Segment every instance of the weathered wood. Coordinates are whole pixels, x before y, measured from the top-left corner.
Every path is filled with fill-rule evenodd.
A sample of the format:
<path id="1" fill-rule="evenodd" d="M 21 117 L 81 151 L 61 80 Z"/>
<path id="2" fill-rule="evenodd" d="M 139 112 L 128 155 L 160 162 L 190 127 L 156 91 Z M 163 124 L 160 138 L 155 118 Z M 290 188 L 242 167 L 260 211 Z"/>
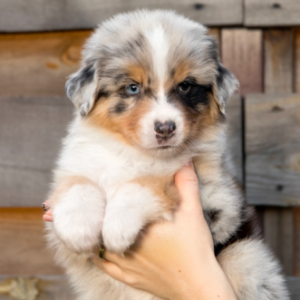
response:
<path id="1" fill-rule="evenodd" d="M 264 89 L 266 93 L 289 93 L 293 92 L 293 67 L 292 69 L 293 61 L 293 39 L 292 30 L 288 29 L 284 30 L 266 30 L 264 33 Z"/>
<path id="2" fill-rule="evenodd" d="M 266 93 L 274 94 L 277 93 L 292 93 L 293 89 L 293 35 L 291 29 L 283 29 L 279 30 L 264 30 L 264 89 Z M 264 231 L 266 241 L 277 256 L 282 264 L 283 270 L 286 275 L 293 275 L 294 251 L 294 239 L 293 212 L 293 208 L 282 208 L 276 207 L 272 208 L 266 207 L 264 211 Z"/>
<path id="3" fill-rule="evenodd" d="M 297 0 L 263 0 L 265 1 L 257 0 L 245 0 L 245 19 L 244 21 L 246 26 L 256 26 L 254 27 L 271 26 L 275 27 L 278 26 L 295 26 L 300 25 L 300 2 Z"/>
<path id="4" fill-rule="evenodd" d="M 229 101 L 226 108 L 226 113 L 228 120 L 228 135 L 227 142 L 228 152 L 231 157 L 233 163 L 232 174 L 239 183 L 243 184 L 243 166 L 242 133 L 242 100 L 240 94 L 235 94 Z"/>
<path id="5" fill-rule="evenodd" d="M 283 270 L 284 274 L 290 276 L 294 275 L 294 215 L 293 208 L 265 207 L 264 214 L 264 237 L 266 242 L 281 263 Z"/>
<path id="6" fill-rule="evenodd" d="M 295 75 L 294 84 L 295 82 L 294 90 L 296 93 L 300 93 L 300 28 L 296 28 L 295 30 L 294 28 L 294 77 Z"/>
<path id="7" fill-rule="evenodd" d="M 261 92 L 263 91 L 262 60 L 262 30 L 234 29 L 222 29 L 221 37 L 222 45 L 221 43 L 222 60 L 223 64 L 236 76 L 240 83 L 240 91 L 243 96 L 248 93 Z"/>
<path id="8" fill-rule="evenodd" d="M 299 300 L 300 298 L 300 278 L 296 277 L 286 277 L 286 281 L 290 294 L 290 299 L 293 300 Z"/>
<path id="9" fill-rule="evenodd" d="M 90 31 L 82 31 L 80 32 L 61 32 L 55 33 L 33 34 L 0 35 L 0 95 L 11 96 L 30 96 L 53 95 L 65 95 L 64 87 L 67 76 L 78 70 L 82 46 L 84 42 L 91 33 Z M 54 3 L 59 1 L 50 1 Z"/>
<path id="10" fill-rule="evenodd" d="M 132 11 L 132 10 L 145 8 L 152 9 L 169 9 L 174 10 L 201 23 L 208 25 L 233 25 L 242 24 L 242 0 L 228 0 L 225 2 L 221 0 L 203 0 L 198 3 L 192 0 L 183 1 L 169 0 L 160 1 L 150 0 L 141 1 L 131 0 L 127 1 L 117 0 L 109 1 L 101 0 L 97 1 L 69 0 L 52 1 L 42 0 L 27 0 L 26 3 L 21 0 L 2 0 L 0 3 L 0 31 L 5 32 L 23 32 L 53 30 L 88 29 L 94 28 L 101 22 L 118 13 Z"/>
<path id="11" fill-rule="evenodd" d="M 280 246 L 280 260 L 282 263 L 284 274 L 290 276 L 294 275 L 294 231 L 293 208 L 282 208 L 280 211 L 280 225 L 279 229 L 280 241 L 281 245 Z"/>
<path id="12" fill-rule="evenodd" d="M 37 274 L 54 275 L 63 273 L 61 269 L 54 265 L 53 256 L 50 250 L 46 249 L 46 244 L 44 236 L 44 225 L 42 219 L 42 210 L 38 208 L 0 208 L 0 243 L 1 247 L 0 264 L 0 274 L 13 275 L 32 275 Z"/>
<path id="13" fill-rule="evenodd" d="M 34 300 L 74 300 L 75 296 L 72 292 L 69 284 L 64 276 L 57 276 L 45 276 L 23 277 L 18 277 L 0 276 L 0 291 L 5 289 L 9 292 L 4 293 L 0 293 L 0 300 L 6 300 L 13 299 L 7 295 L 14 293 L 16 293 L 11 291 L 10 286 L 14 283 L 14 291 L 17 289 L 24 299 L 25 293 L 29 294 L 30 297 L 30 289 L 35 291 L 31 295 L 38 294 L 34 297 L 33 295 Z M 33 285 L 27 288 L 26 283 L 29 282 L 33 282 Z M 27 298 L 26 298 L 26 300 L 32 300 Z"/>
<path id="14" fill-rule="evenodd" d="M 277 208 L 273 207 L 274 208 L 266 208 L 264 212 L 263 226 L 264 230 L 264 237 L 266 242 L 272 250 L 275 255 L 279 260 L 280 258 L 280 239 L 279 235 L 280 227 L 279 229 L 280 223 L 280 212 Z"/>
<path id="15" fill-rule="evenodd" d="M 247 96 L 246 101 L 246 175 L 246 192 L 248 204 L 258 205 L 296 206 L 300 204 L 300 187 L 299 183 L 300 177 L 300 149 L 299 130 L 300 120 L 299 116 L 300 108 L 300 95 L 293 94 L 287 95 L 273 95 L 253 94 Z"/>
<path id="16" fill-rule="evenodd" d="M 296 207 L 298 208 L 294 208 L 294 275 L 300 277 L 300 207 Z"/>
<path id="17" fill-rule="evenodd" d="M 73 108 L 71 103 L 66 97 L 56 97 L 0 97 L 1 108 L 0 113 L 0 193 L 0 206 L 40 206 L 41 202 L 45 200 L 46 194 L 48 190 L 51 176 L 50 172 L 54 165 L 54 162 L 60 148 L 61 140 L 66 134 L 67 125 L 71 120 Z"/>

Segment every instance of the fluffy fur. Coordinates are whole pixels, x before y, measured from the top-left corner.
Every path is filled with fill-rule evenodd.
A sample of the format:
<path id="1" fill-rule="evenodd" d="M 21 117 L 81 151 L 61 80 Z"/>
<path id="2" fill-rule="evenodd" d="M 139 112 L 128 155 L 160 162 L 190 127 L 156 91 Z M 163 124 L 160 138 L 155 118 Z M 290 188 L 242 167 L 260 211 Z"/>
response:
<path id="1" fill-rule="evenodd" d="M 288 299 L 287 291 L 277 262 L 260 238 L 255 224 L 253 210 L 246 206 L 241 192 L 227 170 L 225 106 L 235 89 L 238 81 L 218 60 L 214 39 L 206 34 L 206 27 L 169 11 L 138 11 L 128 14 L 121 14 L 103 23 L 87 42 L 83 55 L 82 68 L 70 77 L 66 85 L 67 94 L 77 109 L 61 152 L 54 175 L 52 205 L 54 218 L 53 224 L 47 224 L 49 244 L 55 248 L 57 262 L 64 266 L 78 296 L 77 300 L 156 299 L 151 295 L 131 288 L 109 277 L 93 265 L 89 259 L 93 250 L 100 246 L 101 241 L 110 252 L 123 253 L 134 243 L 140 232 L 147 224 L 162 219 L 170 220 L 178 202 L 178 196 L 173 180 L 174 173 L 192 157 L 199 179 L 202 206 L 214 240 L 216 256 L 229 279 L 239 300 L 254 300 Z"/>

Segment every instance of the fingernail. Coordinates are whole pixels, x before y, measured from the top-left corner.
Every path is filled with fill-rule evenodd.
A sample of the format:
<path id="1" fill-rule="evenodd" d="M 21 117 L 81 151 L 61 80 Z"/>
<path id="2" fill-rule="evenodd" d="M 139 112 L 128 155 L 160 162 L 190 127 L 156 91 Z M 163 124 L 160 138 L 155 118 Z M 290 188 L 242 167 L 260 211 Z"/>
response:
<path id="1" fill-rule="evenodd" d="M 46 212 L 50 209 L 50 207 L 44 203 L 42 205 L 42 210 Z"/>

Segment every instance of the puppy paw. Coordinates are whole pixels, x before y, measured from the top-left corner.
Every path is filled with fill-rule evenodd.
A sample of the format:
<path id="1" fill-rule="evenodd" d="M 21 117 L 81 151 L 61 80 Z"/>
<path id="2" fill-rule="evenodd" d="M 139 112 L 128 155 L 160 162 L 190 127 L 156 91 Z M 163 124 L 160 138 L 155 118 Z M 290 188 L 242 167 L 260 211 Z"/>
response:
<path id="1" fill-rule="evenodd" d="M 165 215 L 166 215 L 159 199 L 153 195 L 151 190 L 135 183 L 127 183 L 119 189 L 113 198 L 109 200 L 106 209 L 103 225 L 102 236 L 105 247 L 110 251 L 120 254 L 124 253 L 136 240 L 141 230 L 148 224 L 159 219 Z"/>
<path id="2" fill-rule="evenodd" d="M 96 247 L 100 245 L 100 239 L 104 213 L 104 207 L 105 203 L 101 191 L 96 187 L 92 185 L 81 185 L 77 184 L 70 188 L 62 197 L 62 198 L 53 211 L 54 226 L 55 232 L 58 237 L 71 251 L 79 253 L 84 252 L 90 252 Z"/>
<path id="3" fill-rule="evenodd" d="M 103 227 L 102 234 L 103 241 L 106 249 L 112 252 L 119 254 L 123 254 L 128 250 L 131 245 L 133 245 L 138 235 L 144 224 L 139 220 L 138 216 L 134 217 L 128 218 L 124 215 L 119 217 L 115 214 L 106 215 L 104 221 Z"/>

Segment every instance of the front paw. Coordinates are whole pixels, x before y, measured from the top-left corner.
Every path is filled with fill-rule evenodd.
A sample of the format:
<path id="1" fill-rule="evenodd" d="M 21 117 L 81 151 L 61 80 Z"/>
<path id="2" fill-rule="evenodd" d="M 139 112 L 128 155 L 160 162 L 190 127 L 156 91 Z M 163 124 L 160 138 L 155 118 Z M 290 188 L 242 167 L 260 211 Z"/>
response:
<path id="1" fill-rule="evenodd" d="M 117 216 L 116 214 L 114 215 L 108 213 L 105 215 L 102 232 L 102 236 L 105 247 L 108 251 L 113 252 L 118 254 L 122 254 L 126 252 L 129 248 L 136 240 L 139 233 L 143 226 L 142 222 L 136 217 L 128 218 L 127 216 L 121 215 Z"/>
<path id="2" fill-rule="evenodd" d="M 54 227 L 56 234 L 61 241 L 65 244 L 67 248 L 74 252 L 80 253 L 85 252 L 90 252 L 96 247 L 100 245 L 100 239 L 102 227 L 104 211 L 104 201 L 100 190 L 91 185 L 75 185 L 63 195 L 62 199 L 54 209 L 53 211 Z"/>

